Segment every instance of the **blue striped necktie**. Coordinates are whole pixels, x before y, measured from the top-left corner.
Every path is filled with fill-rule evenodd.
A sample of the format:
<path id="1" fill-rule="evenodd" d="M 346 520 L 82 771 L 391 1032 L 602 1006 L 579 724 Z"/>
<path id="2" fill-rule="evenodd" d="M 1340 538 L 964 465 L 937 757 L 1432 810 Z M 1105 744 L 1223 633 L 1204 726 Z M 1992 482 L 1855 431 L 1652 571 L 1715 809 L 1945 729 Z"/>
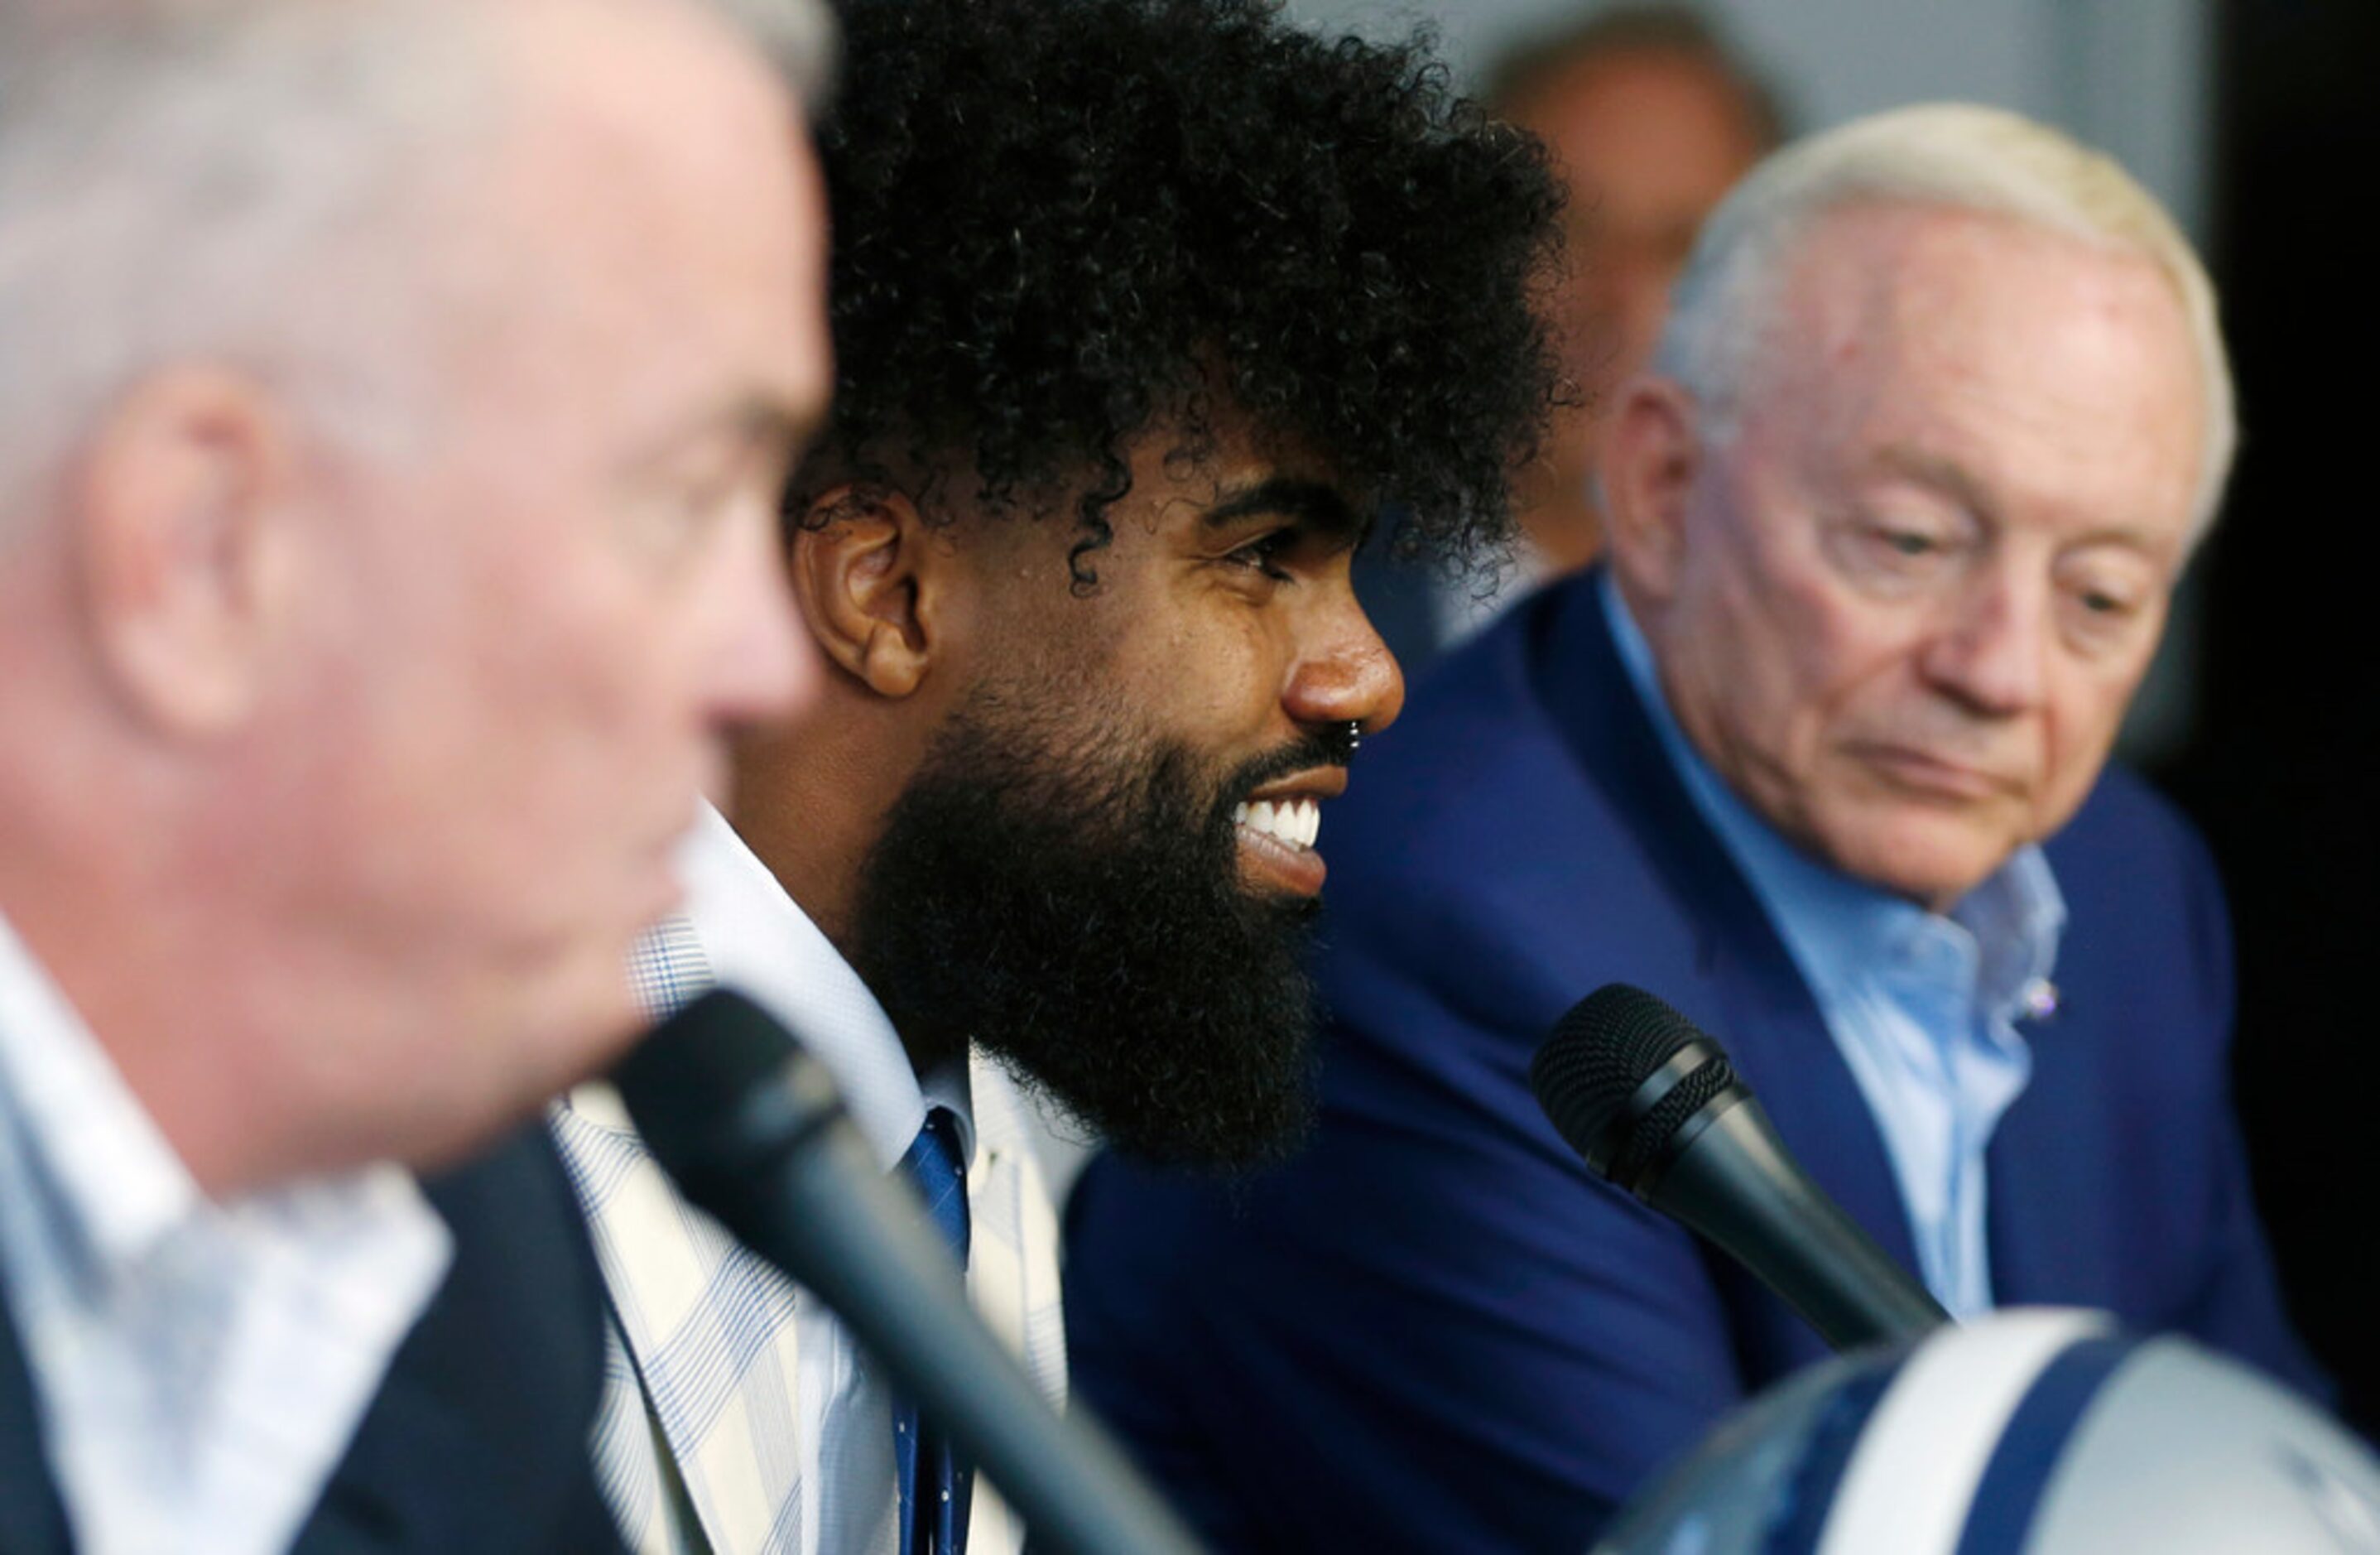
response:
<path id="1" fill-rule="evenodd" d="M 973 1472 L 938 1429 L 923 1428 L 914 1401 L 896 1395 L 892 1403 L 899 1494 L 900 1555 L 962 1555 L 965 1547 Z M 901 1164 L 964 1270 L 968 1256 L 969 1226 L 965 1175 L 954 1114 L 947 1108 L 934 1107 Z"/>

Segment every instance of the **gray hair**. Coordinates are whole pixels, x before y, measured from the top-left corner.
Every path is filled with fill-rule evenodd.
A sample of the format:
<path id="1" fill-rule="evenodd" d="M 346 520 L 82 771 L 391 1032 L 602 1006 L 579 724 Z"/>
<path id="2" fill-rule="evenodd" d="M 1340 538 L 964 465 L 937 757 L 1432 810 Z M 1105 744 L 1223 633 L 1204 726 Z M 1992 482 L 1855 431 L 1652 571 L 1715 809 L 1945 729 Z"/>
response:
<path id="1" fill-rule="evenodd" d="M 1944 103 L 1876 114 L 1795 143 L 1763 163 L 1710 215 L 1673 294 L 1673 310 L 1655 357 L 1655 371 L 1680 383 L 1697 398 L 1705 436 L 1722 443 L 1734 431 L 1742 396 L 1781 324 L 1779 303 L 1800 246 L 1829 213 L 1862 203 L 1937 206 L 2001 217 L 2152 261 L 2172 286 L 2186 319 L 2202 379 L 2204 438 L 2192 528 L 2192 543 L 2213 521 L 2237 443 L 2234 390 L 2210 279 L 2187 238 L 2157 201 L 2114 161 L 2020 115 L 1981 106 Z"/>
<path id="2" fill-rule="evenodd" d="M 444 279 L 419 271 L 449 209 L 436 195 L 468 171 L 500 102 L 492 20 L 504 7 L 489 0 L 9 0 L 0 11 L 0 547 L 9 542 L 18 509 L 108 398 L 158 363 L 205 355 L 291 389 L 290 401 L 325 434 L 355 444 L 391 438 L 386 403 L 421 404 L 402 379 L 428 365 L 417 315 Z M 831 72 L 832 29 L 817 0 L 710 0 L 714 10 L 749 33 L 814 105 Z"/>

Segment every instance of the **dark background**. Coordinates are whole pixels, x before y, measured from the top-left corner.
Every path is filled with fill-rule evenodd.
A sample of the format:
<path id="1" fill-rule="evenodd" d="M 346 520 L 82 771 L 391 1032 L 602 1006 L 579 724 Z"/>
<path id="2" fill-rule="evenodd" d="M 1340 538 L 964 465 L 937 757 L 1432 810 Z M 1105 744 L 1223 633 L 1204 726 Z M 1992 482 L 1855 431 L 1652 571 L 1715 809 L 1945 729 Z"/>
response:
<path id="1" fill-rule="evenodd" d="M 2203 619 L 2196 714 L 2189 741 L 2154 773 L 2205 829 L 2230 892 L 2240 959 L 2239 1090 L 2259 1192 L 2300 1327 L 2344 1384 L 2346 1412 L 2371 1436 L 2380 1421 L 2380 1116 L 2374 1112 L 2374 991 L 2380 991 L 2379 701 L 2371 686 L 2380 596 L 2371 562 L 2380 419 L 2374 300 L 2380 285 L 2362 231 L 2380 190 L 2380 5 L 2372 0 L 2226 0 L 2220 18 L 2215 269 L 2240 383 L 2244 442 L 2224 516 L 2200 562 Z"/>

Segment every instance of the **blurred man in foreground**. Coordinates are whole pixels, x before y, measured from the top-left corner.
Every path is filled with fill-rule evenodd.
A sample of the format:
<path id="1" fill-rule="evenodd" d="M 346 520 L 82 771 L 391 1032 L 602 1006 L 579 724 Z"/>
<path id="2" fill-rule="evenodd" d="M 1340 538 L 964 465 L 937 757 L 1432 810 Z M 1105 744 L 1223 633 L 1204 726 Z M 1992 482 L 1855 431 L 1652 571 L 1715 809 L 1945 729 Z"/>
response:
<path id="1" fill-rule="evenodd" d="M 1042 1086 L 1119 1148 L 1151 1159 L 1224 1165 L 1281 1150 L 1303 1121 L 1310 1000 L 1299 954 L 1325 869 L 1315 834 L 1358 742 L 1396 716 L 1401 677 L 1349 591 L 1349 553 L 1386 499 L 1415 514 L 1413 542 L 1453 549 L 1504 527 L 1506 473 L 1531 451 L 1553 369 L 1531 301 L 1550 262 L 1556 195 L 1535 148 L 1451 96 L 1422 50 L 1314 39 L 1241 0 L 861 0 L 846 8 L 847 83 L 821 141 L 837 232 L 833 315 L 841 377 L 829 431 L 795 476 L 785 533 L 797 599 L 830 666 L 825 710 L 795 740 L 754 743 L 740 759 L 735 823 L 712 817 L 690 856 L 691 911 L 646 958 L 657 989 L 674 995 L 717 977 L 758 994 L 834 1070 L 885 1171 L 905 1172 L 941 1211 L 979 1306 L 1054 1399 L 1064 1391 L 1052 1216 L 1031 1158 L 1014 1076 Z M 580 1097 L 556 1122 L 592 1214 L 625 1347 L 601 1449 L 624 1517 L 650 1549 L 699 1535 L 715 1552 L 1014 1549 L 1020 1531 L 918 1425 L 830 1314 L 677 1200 L 602 1097 Z"/>
<path id="2" fill-rule="evenodd" d="M 672 852 L 733 728 L 785 711 L 816 676 L 783 599 L 770 520 L 795 436 L 821 419 L 829 383 L 820 201 L 794 101 L 748 38 L 680 0 L 88 0 L 8 7 L 0 29 L 0 1525 L 18 1549 L 254 1551 L 320 1549 L 605 1549 L 613 1541 L 583 1455 L 600 1379 L 600 1288 L 557 1162 L 535 1132 L 453 1174 L 429 1204 L 407 1169 L 454 1163 L 614 1053 L 637 1025 L 623 958 L 676 897 Z M 817 69 L 823 33 L 794 52 Z"/>
<path id="3" fill-rule="evenodd" d="M 1815 1335 L 1749 1278 L 1588 1172 L 1541 1117 L 1524 1080 L 1531 1053 L 1572 1001 L 1610 979 L 1649 987 L 1720 1037 L 1812 1174 L 1957 1315 L 2022 1301 L 2101 1306 L 2144 1330 L 2180 1329 L 2303 1382 L 2313 1379 L 2280 1311 L 2226 1091 L 2231 975 L 2220 891 L 2196 837 L 2107 752 L 2157 640 L 2172 584 L 2214 513 L 2234 443 L 2229 379 L 2204 273 L 2161 210 L 2114 164 L 2012 115 L 1937 106 L 1882 115 L 1811 140 L 1767 163 L 1711 219 L 1649 376 L 1621 395 L 1605 459 L 1612 562 L 1540 598 L 1448 665 L 1349 808 L 1322 983 L 1333 1014 L 1318 1148 L 1241 1202 L 1103 1163 L 1077 1189 L 1070 1324 L 1085 1385 L 1227 1548 L 1576 1549 L 1638 1483 L 1742 1396 L 1821 1352 Z"/>

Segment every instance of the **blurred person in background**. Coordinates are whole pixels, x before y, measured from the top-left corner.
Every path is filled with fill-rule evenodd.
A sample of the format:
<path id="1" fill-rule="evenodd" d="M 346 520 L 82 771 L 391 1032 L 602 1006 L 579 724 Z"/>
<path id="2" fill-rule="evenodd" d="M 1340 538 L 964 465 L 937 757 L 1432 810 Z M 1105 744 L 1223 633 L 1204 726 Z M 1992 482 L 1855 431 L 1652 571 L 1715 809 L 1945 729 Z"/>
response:
<path id="1" fill-rule="evenodd" d="M 1957 1317 L 2020 1302 L 2101 1306 L 2143 1331 L 2179 1330 L 2323 1392 L 2285 1318 L 2251 1196 L 2228 1087 L 2233 977 L 2222 893 L 2202 844 L 2175 811 L 2107 756 L 2159 638 L 2174 582 L 2214 516 L 2235 443 L 2230 381 L 2206 274 L 2163 210 L 2114 164 L 2012 114 L 1937 105 L 1863 119 L 1772 157 L 1712 216 L 1682 283 L 1652 372 L 1620 393 L 1604 456 L 1609 564 L 1536 596 L 1428 681 L 1342 815 L 1320 983 L 1330 1010 L 1317 1147 L 1235 1196 L 1107 1159 L 1088 1171 L 1071 1207 L 1069 1330 L 1082 1387 L 1223 1549 L 1577 1549 L 1643 1481 L 1747 1394 L 1824 1353 L 1816 1334 L 1748 1274 L 1587 1170 L 1540 1114 L 1525 1075 L 1548 1028 L 1583 994 L 1610 980 L 1647 986 L 1720 1039 L 1812 1176 Z"/>
<path id="2" fill-rule="evenodd" d="M 836 233 L 832 314 L 839 378 L 832 423 L 792 482 L 783 532 L 796 598 L 829 667 L 823 710 L 792 737 L 743 747 L 733 818 L 709 815 L 686 859 L 691 902 L 640 958 L 661 1003 L 722 980 L 754 994 L 834 1073 L 876 1157 L 934 1206 L 980 1311 L 1055 1403 L 1066 1391 L 1054 1219 L 1032 1150 L 1020 1081 L 1138 1158 L 1216 1168 L 1279 1155 L 1298 1139 L 1308 1105 L 1312 996 L 1302 961 L 1324 874 L 1325 820 L 1359 745 L 1396 717 L 1402 678 L 1351 591 L 1350 555 L 1385 502 L 1407 513 L 1407 544 L 1457 553 L 1508 530 L 1507 477 L 1533 454 L 1556 370 L 1537 304 L 1551 271 L 1560 196 L 1536 146 L 1458 98 L 1427 48 L 1311 36 L 1259 0 L 856 0 L 844 7 L 845 83 L 820 140 Z M 893 1390 L 832 1313 L 676 1197 L 609 1095 L 586 1090 L 553 1120 L 586 1199 L 617 1318 L 614 1386 L 599 1442 L 608 1487 L 642 1549 L 1013 1552 L 1025 1532 Z"/>
<path id="3" fill-rule="evenodd" d="M 540 1130 L 504 1131 L 622 1049 L 638 1025 L 624 957 L 679 895 L 672 859 L 697 791 L 722 777 L 726 737 L 816 693 L 817 671 L 784 596 L 771 519 L 795 443 L 821 419 L 830 382 L 821 200 L 795 99 L 750 34 L 682 0 L 80 0 L 0 11 L 0 1545 L 19 1551 L 598 1550 L 617 1546 L 585 1451 L 601 1382 L 601 1286 L 565 1174 Z M 779 6 L 783 64 L 815 85 L 830 33 L 822 13 Z"/>
<path id="4" fill-rule="evenodd" d="M 1487 71 L 1481 97 L 1493 115 L 1542 139 L 1567 189 L 1564 279 L 1554 308 L 1565 377 L 1577 394 L 1556 412 L 1542 456 L 1519 476 L 1514 497 L 1521 538 L 1510 561 L 1495 573 L 1408 579 L 1366 557 L 1358 582 L 1382 593 L 1384 632 L 1410 672 L 1473 632 L 1541 582 L 1588 565 L 1604 545 L 1596 476 L 1614 394 L 1648 363 L 1676 280 L 1703 219 L 1742 175 L 1784 138 L 1784 117 L 1772 90 L 1696 7 L 1664 4 L 1605 6 L 1509 50 Z"/>

